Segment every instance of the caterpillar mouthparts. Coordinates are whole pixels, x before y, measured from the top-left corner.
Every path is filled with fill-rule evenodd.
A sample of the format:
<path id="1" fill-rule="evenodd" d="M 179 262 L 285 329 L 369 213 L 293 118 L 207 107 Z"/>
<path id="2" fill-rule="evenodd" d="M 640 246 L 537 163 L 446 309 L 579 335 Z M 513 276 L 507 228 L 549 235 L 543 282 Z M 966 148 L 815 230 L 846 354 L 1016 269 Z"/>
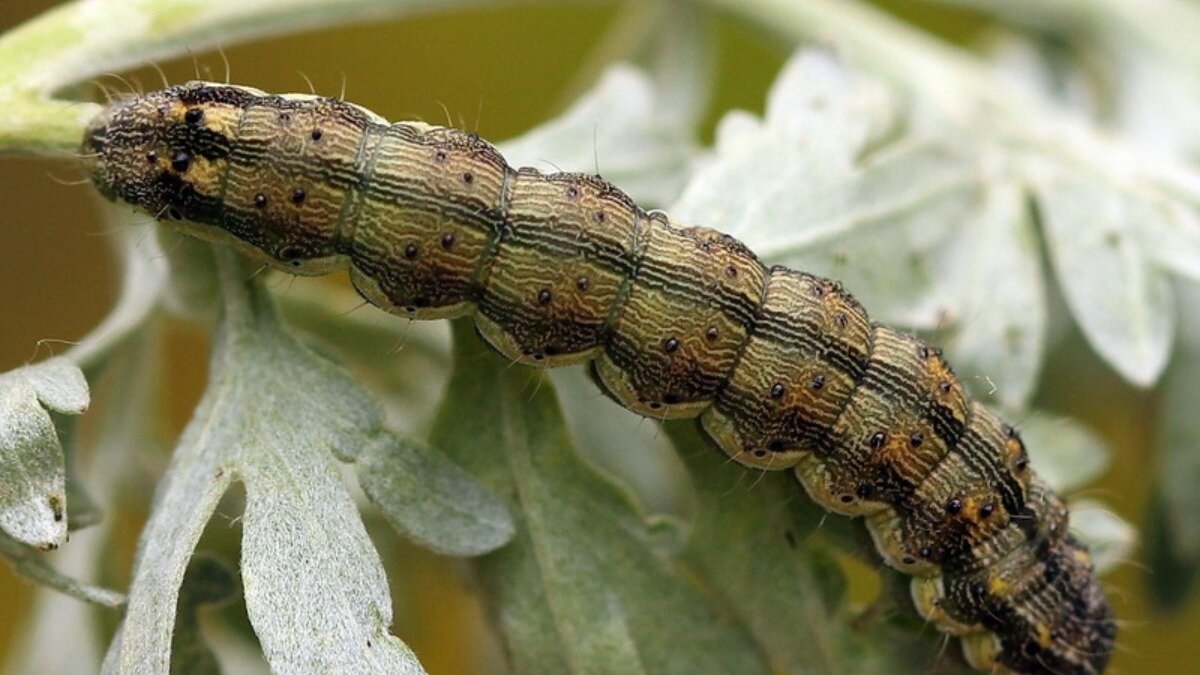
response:
<path id="1" fill-rule="evenodd" d="M 831 511 L 864 518 L 885 563 L 911 576 L 917 611 L 944 632 L 960 636 L 967 660 L 975 667 L 1033 673 L 1100 673 L 1108 663 L 1117 627 L 1084 547 L 1069 534 L 1065 505 L 1032 471 L 1021 436 L 980 403 L 971 401 L 941 354 L 917 339 L 870 321 L 859 303 L 836 282 L 782 267 L 766 267 L 739 241 L 708 228 L 675 226 L 663 213 L 642 210 L 616 187 L 595 176 L 511 168 L 491 144 L 462 131 L 406 121 L 394 124 L 354 104 L 317 96 L 273 95 L 241 86 L 193 82 L 113 104 L 88 127 L 83 144 L 97 188 L 204 240 L 229 244 L 262 263 L 293 274 L 321 274 L 348 267 L 353 284 L 366 300 L 389 312 L 421 320 L 470 315 L 487 343 L 512 360 L 543 367 L 590 361 L 600 387 L 626 408 L 656 418 L 698 417 L 707 435 L 730 457 L 750 467 L 793 470 L 810 497 Z"/>

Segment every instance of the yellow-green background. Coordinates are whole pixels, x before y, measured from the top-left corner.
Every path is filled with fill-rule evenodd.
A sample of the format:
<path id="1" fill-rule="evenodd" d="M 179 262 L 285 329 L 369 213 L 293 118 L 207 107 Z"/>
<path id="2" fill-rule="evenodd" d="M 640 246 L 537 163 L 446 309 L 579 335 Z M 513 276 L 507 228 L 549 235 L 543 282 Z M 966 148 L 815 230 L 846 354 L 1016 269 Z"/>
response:
<path id="1" fill-rule="evenodd" d="M 348 98 L 392 118 L 445 119 L 444 107 L 496 141 L 531 127 L 556 111 L 575 82 L 573 77 L 614 11 L 607 6 L 574 9 L 523 8 L 434 15 L 412 21 L 380 23 L 263 41 L 226 49 L 236 82 L 282 91 L 308 89 L 298 71 L 303 71 L 323 93 L 337 93 L 345 74 Z M 6 370 L 62 349 L 52 341 L 79 338 L 104 315 L 114 298 L 114 273 L 89 186 L 64 187 L 54 180 L 74 180 L 81 175 L 69 162 L 6 158 L 0 160 L 0 370 Z M 1151 423 L 1155 399 L 1124 385 L 1076 343 L 1049 358 L 1045 402 L 1082 418 L 1104 435 L 1114 449 L 1114 465 L 1090 493 L 1136 524 L 1144 517 L 1156 464 Z M 479 634 L 479 608 L 447 562 L 391 540 L 384 547 L 405 547 L 403 569 L 391 569 L 397 606 L 397 632 L 412 645 L 433 675 L 478 672 L 495 654 L 495 646 Z M 1107 577 L 1117 610 L 1125 622 L 1114 670 L 1124 674 L 1200 673 L 1200 597 L 1192 598 L 1183 611 L 1164 618 L 1149 609 L 1143 583 L 1145 567 L 1135 559 Z M 735 106 L 760 109 L 763 94 L 784 54 L 746 28 L 721 21 L 717 110 Z M 184 422 L 203 383 L 207 338 L 184 324 L 172 324 L 166 360 L 169 399 L 164 402 L 173 434 Z M 11 650 L 32 598 L 32 585 L 0 564 L 0 663 Z M 979 18 L 925 8 L 915 9 L 897 0 L 883 4 L 951 39 L 964 42 L 981 27 Z M 47 0 L 0 0 L 0 31 L 6 30 L 54 3 Z M 189 60 L 164 65 L 173 81 L 191 78 L 194 66 Z M 130 527 L 125 548 L 113 553 L 124 568 L 137 530 Z M 198 62 L 219 74 L 224 69 L 219 57 L 200 54 Z"/>

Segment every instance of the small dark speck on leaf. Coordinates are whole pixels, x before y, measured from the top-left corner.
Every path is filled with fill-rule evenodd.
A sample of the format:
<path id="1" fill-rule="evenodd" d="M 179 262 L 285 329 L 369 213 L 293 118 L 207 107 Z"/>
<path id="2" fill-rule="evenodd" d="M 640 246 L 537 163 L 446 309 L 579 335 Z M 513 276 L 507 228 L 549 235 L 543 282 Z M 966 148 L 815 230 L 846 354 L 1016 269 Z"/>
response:
<path id="1" fill-rule="evenodd" d="M 65 515 L 63 507 L 64 498 L 57 495 L 52 495 L 48 497 L 48 504 L 53 514 L 53 518 L 56 522 L 60 522 L 64 519 Z"/>

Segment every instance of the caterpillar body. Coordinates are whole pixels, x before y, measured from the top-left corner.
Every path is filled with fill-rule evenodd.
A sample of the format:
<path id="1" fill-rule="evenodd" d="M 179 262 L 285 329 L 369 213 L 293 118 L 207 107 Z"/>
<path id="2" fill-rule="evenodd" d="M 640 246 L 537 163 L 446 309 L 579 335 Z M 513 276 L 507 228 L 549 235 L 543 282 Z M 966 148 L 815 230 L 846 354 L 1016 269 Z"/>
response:
<path id="1" fill-rule="evenodd" d="M 511 168 L 490 143 L 462 131 L 408 122 L 392 124 L 355 104 L 316 96 L 276 95 L 233 85 L 194 82 L 112 104 L 88 127 L 83 144 L 96 186 L 109 198 L 124 200 L 202 239 L 231 244 L 262 263 L 295 274 L 320 274 L 348 267 L 354 285 L 368 301 L 392 313 L 425 319 L 471 315 L 486 342 L 514 361 L 545 367 L 588 361 L 607 394 L 635 413 L 660 418 L 698 417 L 706 434 L 728 455 L 748 467 L 793 470 L 810 496 L 830 511 L 864 518 L 885 563 L 910 575 L 915 608 L 943 631 L 961 636 L 967 660 L 976 668 L 1034 673 L 1100 673 L 1109 661 L 1117 626 L 1084 547 L 1069 534 L 1065 505 L 1033 472 L 1019 434 L 978 402 L 971 402 L 939 351 L 908 335 L 869 321 L 862 307 L 838 283 L 782 267 L 765 267 L 741 242 L 711 229 L 673 225 L 663 213 L 643 210 L 599 176 Z"/>

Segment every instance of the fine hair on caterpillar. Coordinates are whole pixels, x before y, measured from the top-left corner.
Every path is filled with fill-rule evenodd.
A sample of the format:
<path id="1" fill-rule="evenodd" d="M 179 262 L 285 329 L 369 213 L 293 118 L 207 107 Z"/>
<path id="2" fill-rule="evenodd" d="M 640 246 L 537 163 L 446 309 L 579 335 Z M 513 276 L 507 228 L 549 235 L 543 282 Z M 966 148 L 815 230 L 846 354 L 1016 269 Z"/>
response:
<path id="1" fill-rule="evenodd" d="M 1034 474 L 1018 432 L 968 396 L 939 351 L 913 337 L 870 321 L 860 304 L 836 282 L 782 267 L 766 267 L 738 240 L 708 228 L 672 224 L 664 213 L 642 210 L 615 186 L 595 176 L 511 168 L 492 145 L 466 132 L 414 122 L 392 123 L 352 103 L 309 95 L 271 95 L 247 87 L 194 82 L 112 104 L 89 126 L 82 146 L 96 185 L 106 196 L 128 202 L 198 238 L 231 245 L 256 261 L 293 274 L 314 275 L 345 269 L 362 297 L 386 311 L 421 320 L 470 315 L 487 343 L 516 362 L 549 367 L 589 361 L 601 389 L 630 411 L 658 418 L 697 417 L 707 436 L 736 462 L 768 470 L 792 469 L 810 497 L 833 513 L 864 517 L 883 561 L 910 576 L 916 610 L 945 633 L 960 636 L 967 660 L 976 668 L 1035 673 L 1099 673 L 1107 666 L 1117 628 L 1085 549 L 1069 532 L 1065 504 Z"/>

